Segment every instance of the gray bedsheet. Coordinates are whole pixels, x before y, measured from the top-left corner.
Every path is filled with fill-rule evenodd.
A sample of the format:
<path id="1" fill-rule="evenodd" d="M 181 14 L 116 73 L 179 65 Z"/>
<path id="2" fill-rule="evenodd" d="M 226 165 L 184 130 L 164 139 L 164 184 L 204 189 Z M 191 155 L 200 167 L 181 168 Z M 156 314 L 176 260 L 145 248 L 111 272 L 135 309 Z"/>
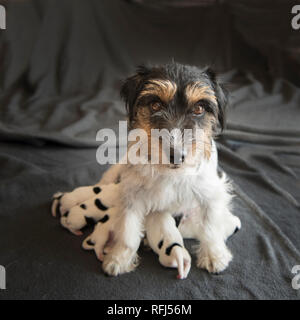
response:
<path id="1" fill-rule="evenodd" d="M 300 291 L 292 288 L 292 267 L 300 263 L 300 88 L 285 79 L 268 76 L 263 54 L 251 46 L 232 22 L 230 9 L 217 6 L 207 7 L 154 7 L 128 1 L 65 0 L 41 1 L 26 0 L 21 2 L 7 1 L 7 29 L 0 32 L 0 251 L 0 262 L 7 270 L 7 290 L 0 290 L 0 299 L 300 299 Z M 125 112 L 118 93 L 121 79 L 131 72 L 136 64 L 150 61 L 156 63 L 166 62 L 173 58 L 180 62 L 199 65 L 212 64 L 222 75 L 231 92 L 227 129 L 218 140 L 220 164 L 233 181 L 235 188 L 234 213 L 242 220 L 242 229 L 227 241 L 234 258 L 227 270 L 218 276 L 196 268 L 194 254 L 192 267 L 188 280 L 180 281 L 175 279 L 176 271 L 162 268 L 154 254 L 140 249 L 141 264 L 135 272 L 114 278 L 106 277 L 94 255 L 81 249 L 82 237 L 75 237 L 60 227 L 58 221 L 50 216 L 50 200 L 53 193 L 97 182 L 106 168 L 96 162 L 96 132 L 103 127 L 117 128 L 119 120 L 125 120 Z M 192 250 L 195 241 L 187 241 L 187 247 Z"/>

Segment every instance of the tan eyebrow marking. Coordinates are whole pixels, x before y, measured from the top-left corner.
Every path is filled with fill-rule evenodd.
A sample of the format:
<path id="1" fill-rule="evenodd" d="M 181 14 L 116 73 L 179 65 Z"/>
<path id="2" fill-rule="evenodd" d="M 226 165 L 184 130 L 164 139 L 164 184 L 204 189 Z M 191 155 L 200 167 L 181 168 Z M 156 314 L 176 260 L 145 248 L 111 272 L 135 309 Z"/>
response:
<path id="1" fill-rule="evenodd" d="M 140 93 L 140 97 L 141 97 L 148 94 L 154 94 L 158 96 L 163 101 L 167 103 L 167 102 L 171 101 L 175 94 L 177 89 L 177 85 L 171 81 L 169 80 L 155 80 L 155 79 L 150 81 L 150 83 L 145 86 L 144 90 Z"/>
<path id="2" fill-rule="evenodd" d="M 211 101 L 217 105 L 217 101 L 213 90 L 208 86 L 199 81 L 188 85 L 185 91 L 187 99 L 190 104 L 194 104 L 200 100 L 202 99 L 206 99 Z"/>

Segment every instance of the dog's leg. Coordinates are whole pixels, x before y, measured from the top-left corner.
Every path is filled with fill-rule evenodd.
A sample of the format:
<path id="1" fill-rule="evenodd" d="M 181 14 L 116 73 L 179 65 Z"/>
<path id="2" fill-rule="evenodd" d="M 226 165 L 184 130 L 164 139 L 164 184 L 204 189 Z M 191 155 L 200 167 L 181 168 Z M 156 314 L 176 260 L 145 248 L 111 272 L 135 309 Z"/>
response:
<path id="1" fill-rule="evenodd" d="M 128 272 L 133 271 L 138 264 L 138 259 L 137 252 L 141 239 L 143 235 L 143 227 L 142 229 L 143 221 L 142 217 L 138 212 L 125 210 L 116 223 L 116 228 L 114 229 L 119 231 L 115 235 L 113 247 L 109 251 L 104 257 L 103 266 L 103 270 L 108 274 L 114 276 Z"/>
<path id="2" fill-rule="evenodd" d="M 197 267 L 205 269 L 212 273 L 218 273 L 224 271 L 227 267 L 229 263 L 232 259 L 232 255 L 226 245 L 220 229 L 218 225 L 219 223 L 218 213 L 211 209 L 208 209 L 206 217 L 203 217 L 203 220 L 201 224 L 199 224 L 199 231 L 198 238 L 200 241 L 200 245 L 197 252 Z"/>
<path id="3" fill-rule="evenodd" d="M 229 206 L 231 199 L 231 195 L 228 193 L 226 184 L 217 180 L 210 198 L 205 201 L 202 200 L 203 205 L 197 216 L 198 234 L 198 238 L 200 241 L 200 245 L 197 254 L 197 266 L 206 269 L 212 273 L 219 273 L 226 269 L 229 263 L 232 259 L 232 255 L 225 243 L 226 239 L 223 227 L 224 219 L 228 218 Z"/>

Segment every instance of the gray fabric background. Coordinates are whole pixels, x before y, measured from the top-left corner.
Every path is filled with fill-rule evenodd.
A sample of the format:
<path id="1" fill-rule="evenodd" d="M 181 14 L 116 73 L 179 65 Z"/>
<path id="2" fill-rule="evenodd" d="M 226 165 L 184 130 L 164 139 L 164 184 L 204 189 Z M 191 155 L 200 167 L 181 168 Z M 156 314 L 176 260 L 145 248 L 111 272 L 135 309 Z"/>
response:
<path id="1" fill-rule="evenodd" d="M 300 292 L 291 287 L 292 267 L 300 262 L 300 146 L 300 89 L 296 63 L 290 72 L 285 67 L 285 48 L 298 48 L 300 34 L 290 29 L 290 9 L 293 2 L 279 1 L 270 6 L 270 1 L 235 1 L 206 7 L 199 1 L 191 1 L 189 6 L 169 6 L 166 0 L 162 6 L 141 1 L 43 0 L 7 1 L 7 30 L 0 33 L 0 262 L 7 269 L 7 291 L 0 291 L 0 299 L 300 299 Z M 217 276 L 196 268 L 194 255 L 192 271 L 186 281 L 175 280 L 176 271 L 162 268 L 153 253 L 140 250 L 141 264 L 135 272 L 115 278 L 106 277 L 94 255 L 81 250 L 81 239 L 63 230 L 50 214 L 50 197 L 58 190 L 68 190 L 98 181 L 106 167 L 96 163 L 96 132 L 103 127 L 116 128 L 119 120 L 125 120 L 124 107 L 119 98 L 120 81 L 134 70 L 134 66 L 142 62 L 163 63 L 173 58 L 179 62 L 200 65 L 210 65 L 221 73 L 231 92 L 227 131 L 218 139 L 220 164 L 234 182 L 236 193 L 234 211 L 242 221 L 242 230 L 228 240 L 228 244 L 235 256 L 227 271 Z M 186 245 L 191 249 L 195 242 L 189 240 Z M 269 28 L 270 19 L 276 28 Z"/>

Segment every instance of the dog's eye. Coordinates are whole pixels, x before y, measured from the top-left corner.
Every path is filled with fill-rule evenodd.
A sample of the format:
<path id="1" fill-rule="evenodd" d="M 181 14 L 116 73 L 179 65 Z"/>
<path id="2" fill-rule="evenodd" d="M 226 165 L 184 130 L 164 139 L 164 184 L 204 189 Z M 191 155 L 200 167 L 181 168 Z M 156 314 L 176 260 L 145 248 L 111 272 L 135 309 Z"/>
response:
<path id="1" fill-rule="evenodd" d="M 201 105 L 200 104 L 196 104 L 193 110 L 193 114 L 196 115 L 201 115 L 205 112 L 205 108 Z"/>
<path id="2" fill-rule="evenodd" d="M 160 110 L 161 110 L 162 106 L 163 105 L 159 102 L 154 102 L 150 104 L 152 111 L 156 112 Z"/>

